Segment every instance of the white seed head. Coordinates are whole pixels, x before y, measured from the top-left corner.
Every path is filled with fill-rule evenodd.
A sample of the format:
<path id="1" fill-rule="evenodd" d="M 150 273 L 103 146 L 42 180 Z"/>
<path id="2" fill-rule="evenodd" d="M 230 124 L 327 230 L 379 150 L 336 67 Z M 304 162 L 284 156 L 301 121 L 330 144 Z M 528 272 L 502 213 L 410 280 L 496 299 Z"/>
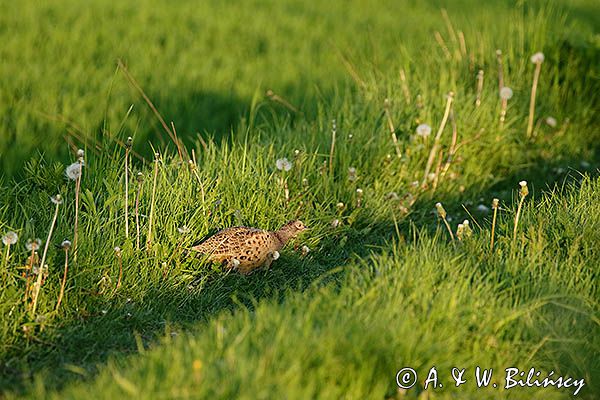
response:
<path id="1" fill-rule="evenodd" d="M 132 137 L 128 137 L 125 144 L 126 148 L 129 149 L 131 148 L 133 143 L 133 139 Z"/>
<path id="2" fill-rule="evenodd" d="M 416 130 L 416 134 L 421 137 L 425 138 L 431 135 L 432 129 L 428 124 L 421 124 L 417 126 Z"/>
<path id="3" fill-rule="evenodd" d="M 302 248 L 302 255 L 304 256 L 308 255 L 309 251 L 310 253 L 310 249 L 307 245 L 303 245 Z"/>
<path id="4" fill-rule="evenodd" d="M 36 239 L 32 241 L 31 239 L 27 240 L 26 245 L 26 249 L 29 251 L 35 251 L 39 249 L 41 247 L 42 243 L 41 239 L 37 238 Z"/>
<path id="5" fill-rule="evenodd" d="M 469 226 L 469 220 L 464 220 L 463 222 L 463 226 L 465 226 L 465 227 Z"/>
<path id="6" fill-rule="evenodd" d="M 494 198 L 492 201 L 492 207 L 493 209 L 497 209 L 499 206 L 499 200 L 498 198 Z"/>
<path id="7" fill-rule="evenodd" d="M 85 153 L 83 149 L 78 149 L 76 155 L 77 153 L 77 158 L 79 159 L 84 157 Z"/>
<path id="8" fill-rule="evenodd" d="M 336 228 L 339 227 L 340 223 L 341 222 L 337 219 L 334 219 L 331 223 L 332 228 Z"/>
<path id="9" fill-rule="evenodd" d="M 65 174 L 69 179 L 73 180 L 77 180 L 81 175 L 81 171 L 83 164 L 79 162 L 77 162 L 69 165 L 65 170 Z"/>
<path id="10" fill-rule="evenodd" d="M 540 64 L 544 62 L 545 58 L 543 53 L 542 52 L 538 52 L 531 56 L 531 62 L 535 64 Z"/>
<path id="11" fill-rule="evenodd" d="M 525 187 L 527 186 L 527 182 L 524 180 L 522 181 L 520 181 L 519 184 L 521 187 Z"/>
<path id="12" fill-rule="evenodd" d="M 479 204 L 477 207 L 477 211 L 481 212 L 482 213 L 487 213 L 491 210 L 487 206 L 483 204 Z"/>
<path id="13" fill-rule="evenodd" d="M 363 194 L 363 190 L 361 188 L 357 188 L 356 191 L 357 194 L 360 198 Z"/>
<path id="14" fill-rule="evenodd" d="M 114 247 L 114 250 L 117 255 L 120 255 L 121 251 L 121 248 L 119 246 L 115 246 L 117 247 Z"/>
<path id="15" fill-rule="evenodd" d="M 183 235 L 184 235 L 190 232 L 190 228 L 186 226 L 188 225 L 184 225 L 181 227 L 177 227 L 178 232 Z"/>
<path id="16" fill-rule="evenodd" d="M 233 258 L 231 261 L 232 264 L 234 268 L 236 268 L 240 265 L 240 261 L 237 259 Z"/>
<path id="17" fill-rule="evenodd" d="M 65 250 L 71 249 L 70 248 L 72 244 L 71 241 L 67 240 L 65 240 L 61 243 L 61 247 Z"/>
<path id="18" fill-rule="evenodd" d="M 513 92 L 511 88 L 505 86 L 500 89 L 500 98 L 504 100 L 508 100 L 512 98 L 513 96 Z"/>
<path id="19" fill-rule="evenodd" d="M 545 120 L 546 124 L 551 127 L 554 128 L 557 126 L 557 121 L 554 117 L 550 116 L 548 116 Z"/>
<path id="20" fill-rule="evenodd" d="M 3 244 L 7 246 L 16 244 L 16 243 L 18 240 L 18 235 L 17 233 L 13 231 L 8 231 L 2 238 L 2 240 Z"/>
<path id="21" fill-rule="evenodd" d="M 300 150 L 296 149 L 294 152 L 295 156 L 298 156 L 300 154 Z"/>
<path id="22" fill-rule="evenodd" d="M 343 202 L 338 202 L 336 205 L 336 207 L 340 210 L 344 209 L 345 206 Z"/>
<path id="23" fill-rule="evenodd" d="M 276 160 L 276 168 L 279 170 L 283 171 L 287 171 L 291 170 L 292 166 L 292 164 L 287 158 L 284 158 Z"/>
<path id="24" fill-rule="evenodd" d="M 52 204 L 53 203 L 57 205 L 61 204 L 63 201 L 62 196 L 60 194 L 56 194 L 56 195 L 51 197 Z"/>
<path id="25" fill-rule="evenodd" d="M 137 175 L 137 181 L 140 183 L 142 183 L 144 179 L 144 176 L 142 172 L 138 172 Z"/>
<path id="26" fill-rule="evenodd" d="M 309 183 L 307 178 L 303 178 L 302 180 L 302 184 L 305 186 L 308 186 Z"/>
<path id="27" fill-rule="evenodd" d="M 274 251 L 272 254 L 272 259 L 275 260 L 279 259 L 280 257 L 280 253 L 278 251 Z"/>

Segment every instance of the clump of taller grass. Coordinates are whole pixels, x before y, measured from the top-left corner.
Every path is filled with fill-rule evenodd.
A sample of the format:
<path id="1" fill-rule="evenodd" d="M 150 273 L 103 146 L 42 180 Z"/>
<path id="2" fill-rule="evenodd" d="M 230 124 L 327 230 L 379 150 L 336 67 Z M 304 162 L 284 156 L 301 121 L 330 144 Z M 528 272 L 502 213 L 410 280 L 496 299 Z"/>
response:
<path id="1" fill-rule="evenodd" d="M 543 52 L 536 52 L 531 58 L 531 63 L 535 64 L 535 68 L 532 86 L 531 93 L 529 111 L 529 116 L 527 128 L 527 137 L 531 137 L 533 134 L 533 128 L 535 109 L 535 104 L 537 88 L 541 70 L 541 66 L 545 58 Z"/>
<path id="2" fill-rule="evenodd" d="M 55 210 L 53 218 L 50 227 L 45 245 L 44 250 L 40 264 L 36 282 L 34 285 L 33 300 L 31 314 L 34 317 L 37 307 L 42 280 L 43 273 L 42 273 L 47 255 L 49 244 L 51 239 L 58 215 L 59 207 L 63 200 L 59 193 L 50 199 L 55 205 Z"/>

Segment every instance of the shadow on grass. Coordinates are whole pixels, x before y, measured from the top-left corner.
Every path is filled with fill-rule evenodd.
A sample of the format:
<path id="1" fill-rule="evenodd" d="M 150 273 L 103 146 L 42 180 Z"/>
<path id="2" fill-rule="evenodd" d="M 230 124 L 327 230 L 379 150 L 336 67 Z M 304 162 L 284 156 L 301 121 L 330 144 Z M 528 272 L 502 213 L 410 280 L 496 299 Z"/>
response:
<path id="1" fill-rule="evenodd" d="M 179 332 L 228 310 L 232 311 L 241 305 L 253 309 L 255 302 L 264 299 L 283 301 L 288 291 L 302 291 L 314 284 L 327 284 L 335 281 L 351 257 L 364 257 L 393 237 L 395 231 L 392 223 L 362 220 L 351 227 L 338 228 L 332 236 L 321 242 L 319 252 L 313 251 L 306 258 L 290 246 L 269 271 L 260 270 L 247 276 L 235 273 L 223 274 L 212 270 L 205 276 L 200 261 L 186 259 L 182 266 L 187 269 L 196 268 L 195 278 L 173 284 L 179 278 L 174 275 L 145 291 L 144 297 L 135 301 L 129 300 L 125 291 L 119 299 L 104 302 L 104 306 L 97 307 L 91 306 L 88 314 L 84 316 L 84 311 L 65 325 L 51 327 L 31 340 L 28 351 L 19 350 L 2 356 L 0 368 L 0 393 L 28 394 L 34 391 L 33 377 L 37 376 L 48 390 L 57 390 L 77 380 L 93 378 L 99 366 L 105 363 L 109 357 L 121 358 L 137 352 L 141 342 L 146 348 L 169 332 Z M 111 303 L 120 305 L 111 307 Z"/>

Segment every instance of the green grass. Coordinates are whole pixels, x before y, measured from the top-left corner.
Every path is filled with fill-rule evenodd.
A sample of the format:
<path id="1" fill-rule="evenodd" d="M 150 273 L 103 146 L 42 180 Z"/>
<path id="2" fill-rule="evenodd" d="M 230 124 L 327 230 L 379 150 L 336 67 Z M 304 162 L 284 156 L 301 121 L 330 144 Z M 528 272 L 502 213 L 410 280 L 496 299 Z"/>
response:
<path id="1" fill-rule="evenodd" d="M 1 59 L 0 146 L 0 234 L 13 229 L 21 236 L 2 272 L 0 299 L 0 389 L 6 397 L 257 398 L 424 398 L 423 379 L 429 367 L 436 365 L 445 388 L 435 390 L 435 397 L 567 398 L 573 392 L 566 389 L 476 390 L 472 382 L 458 388 L 450 387 L 449 368 L 460 365 L 472 373 L 476 364 L 499 371 L 514 365 L 586 379 L 582 397 L 593 398 L 600 392 L 598 283 L 600 210 L 598 203 L 600 56 L 598 8 L 584 1 L 558 6 L 456 1 L 446 4 L 455 32 L 464 32 L 467 55 L 446 27 L 438 2 L 385 2 L 376 8 L 369 2 L 306 4 L 302 2 L 187 3 L 134 6 L 60 0 L 43 5 L 9 5 L 0 18 Z M 268 271 L 242 276 L 188 255 L 184 249 L 220 228 L 241 224 L 273 229 L 298 216 L 310 227 Z M 46 238 L 55 207 L 48 199 L 58 192 L 64 197 L 46 261 L 49 268 L 35 316 L 24 303 L 26 239 Z M 449 92 L 454 91 L 453 116 L 460 146 L 445 175 L 423 186 L 412 183 L 421 180 Z M 73 237 L 75 184 L 64 177 L 64 167 L 75 160 L 70 146 L 85 148 L 77 261 L 71 254 L 66 294 L 59 312 L 55 311 L 64 261 L 61 240 Z M 186 144 L 183 160 L 149 108 L 116 65 L 119 58 Z M 545 53 L 536 107 L 536 137 L 529 141 L 525 135 L 533 70 L 529 57 L 538 50 Z M 504 51 L 504 82 L 513 89 L 504 130 L 500 128 L 495 49 Z M 433 204 L 443 201 L 455 230 L 458 222 L 470 218 L 473 235 L 460 243 L 451 242 Z M 130 238 L 124 237 L 124 145 L 127 136 L 135 138 L 129 193 Z M 397 392 L 394 374 L 405 365 L 418 370 L 421 383 L 406 393 Z M 495 251 L 489 250 L 491 215 L 477 206 L 490 204 L 493 197 L 502 199 Z M 152 246 L 146 250 L 152 192 L 154 150 L 159 154 Z M 520 180 L 530 182 L 516 240 L 512 234 Z M 396 157 L 383 105 L 387 97 L 403 157 Z M 135 247 L 134 200 L 139 187 L 142 250 Z M 477 70 L 486 71 L 481 107 L 474 107 Z M 445 161 L 450 147 L 453 123 L 449 122 L 440 141 Z M 301 111 L 296 112 L 262 95 L 269 88 Z M 426 141 L 413 133 L 420 122 L 433 126 L 432 136 Z M 274 164 L 283 156 L 293 161 L 293 169 L 283 175 Z M 122 248 L 123 282 L 117 291 L 119 264 L 114 247 Z M 198 164 L 197 177 L 186 163 L 193 148 Z M 334 157 L 329 158 L 333 119 L 337 127 Z M 399 69 L 406 71 L 409 99 L 405 98 Z M 444 38 L 450 57 L 433 37 L 436 30 Z M 286 180 L 291 200 L 286 201 L 280 179 Z M 556 128 L 544 123 L 547 115 L 557 119 Z M 348 168 L 356 168 L 357 180 L 349 180 Z M 145 177 L 141 187 L 134 178 L 138 170 Z M 312 252 L 302 257 L 300 246 L 308 245 Z M 365 191 L 359 208 L 357 188 Z"/>

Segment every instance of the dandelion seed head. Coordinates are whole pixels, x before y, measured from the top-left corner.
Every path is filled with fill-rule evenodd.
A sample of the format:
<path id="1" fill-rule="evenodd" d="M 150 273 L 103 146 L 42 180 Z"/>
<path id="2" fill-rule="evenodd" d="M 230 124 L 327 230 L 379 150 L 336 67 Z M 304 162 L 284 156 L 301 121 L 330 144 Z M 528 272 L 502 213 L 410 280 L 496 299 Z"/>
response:
<path id="1" fill-rule="evenodd" d="M 363 190 L 360 188 L 358 188 L 357 187 L 356 192 L 359 197 L 363 195 Z"/>
<path id="2" fill-rule="evenodd" d="M 144 178 L 144 176 L 142 172 L 138 172 L 137 175 L 137 180 L 139 183 L 143 182 Z"/>
<path id="3" fill-rule="evenodd" d="M 555 128 L 557 125 L 557 121 L 554 117 L 550 116 L 549 116 L 545 119 L 545 123 L 549 126 L 553 128 Z"/>
<path id="4" fill-rule="evenodd" d="M 232 264 L 234 268 L 236 268 L 240 265 L 240 261 L 238 259 L 234 258 L 231 261 Z"/>
<path id="5" fill-rule="evenodd" d="M 57 205 L 61 204 L 63 201 L 62 196 L 60 194 L 56 194 L 56 195 L 51 197 L 52 204 L 53 203 Z"/>
<path id="6" fill-rule="evenodd" d="M 463 222 L 463 226 L 468 227 L 469 225 L 469 220 L 465 219 Z"/>
<path id="7" fill-rule="evenodd" d="M 81 175 L 81 171 L 83 164 L 79 162 L 77 162 L 69 165 L 65 170 L 65 174 L 69 179 L 73 180 L 77 180 Z"/>
<path id="8" fill-rule="evenodd" d="M 535 64 L 540 64 L 544 62 L 545 58 L 544 54 L 542 52 L 538 52 L 531 56 L 531 62 Z"/>
<path id="9" fill-rule="evenodd" d="M 61 243 L 61 247 L 65 250 L 69 250 L 72 244 L 71 241 L 67 240 L 65 240 Z"/>
<path id="10" fill-rule="evenodd" d="M 493 209 L 497 209 L 499 206 L 499 200 L 498 198 L 494 198 L 492 201 L 492 207 Z"/>
<path id="11" fill-rule="evenodd" d="M 305 186 L 308 186 L 309 183 L 307 178 L 303 178 L 302 180 L 302 184 Z"/>
<path id="12" fill-rule="evenodd" d="M 2 238 L 2 240 L 3 244 L 7 246 L 16 244 L 18 240 L 18 235 L 17 233 L 13 231 L 8 231 Z"/>
<path id="13" fill-rule="evenodd" d="M 133 139 L 130 135 L 127 139 L 125 144 L 127 149 L 130 149 L 132 146 L 133 142 Z"/>
<path id="14" fill-rule="evenodd" d="M 276 168 L 281 171 L 287 171 L 291 170 L 292 166 L 292 163 L 285 157 L 277 160 L 276 161 Z"/>
<path id="15" fill-rule="evenodd" d="M 481 213 L 487 213 L 489 212 L 489 208 L 483 204 L 479 204 L 477 207 L 477 211 L 479 211 Z"/>
<path id="16" fill-rule="evenodd" d="M 82 159 L 84 157 L 85 153 L 83 149 L 78 149 L 76 154 L 78 159 Z"/>
<path id="17" fill-rule="evenodd" d="M 275 260 L 279 259 L 280 257 L 280 253 L 278 251 L 274 251 L 272 254 L 272 259 Z"/>
<path id="18" fill-rule="evenodd" d="M 190 228 L 186 225 L 181 226 L 183 227 L 177 227 L 178 232 L 183 235 L 184 235 L 190 232 Z"/>
<path id="19" fill-rule="evenodd" d="M 26 249 L 29 251 L 35 251 L 39 249 L 41 247 L 42 243 L 41 239 L 37 238 L 34 240 L 28 239 L 26 243 Z"/>
<path id="20" fill-rule="evenodd" d="M 310 251 L 310 248 L 306 245 L 303 245 L 302 248 L 302 253 L 305 257 Z"/>
<path id="21" fill-rule="evenodd" d="M 343 202 L 338 202 L 336 205 L 336 207 L 340 210 L 342 210 L 345 206 Z"/>
<path id="22" fill-rule="evenodd" d="M 331 223 L 332 228 L 335 228 L 339 227 L 340 223 L 339 219 L 334 219 Z"/>
<path id="23" fill-rule="evenodd" d="M 503 100 L 508 100 L 512 98 L 513 96 L 513 90 L 509 87 L 505 87 L 507 86 L 500 88 L 500 98 Z"/>
<path id="24" fill-rule="evenodd" d="M 121 251 L 121 248 L 119 246 L 115 246 L 117 247 L 114 247 L 114 252 L 118 255 L 120 255 Z"/>
<path id="25" fill-rule="evenodd" d="M 416 130 L 416 134 L 421 137 L 426 138 L 431 135 L 432 130 L 431 126 L 430 126 L 427 124 L 421 124 L 417 126 Z"/>
<path id="26" fill-rule="evenodd" d="M 520 181 L 519 184 L 521 187 L 526 187 L 527 185 L 527 181 L 523 180 L 524 181 Z"/>
<path id="27" fill-rule="evenodd" d="M 295 150 L 294 151 L 295 156 L 298 156 L 300 154 L 300 150 L 297 149 Z"/>

